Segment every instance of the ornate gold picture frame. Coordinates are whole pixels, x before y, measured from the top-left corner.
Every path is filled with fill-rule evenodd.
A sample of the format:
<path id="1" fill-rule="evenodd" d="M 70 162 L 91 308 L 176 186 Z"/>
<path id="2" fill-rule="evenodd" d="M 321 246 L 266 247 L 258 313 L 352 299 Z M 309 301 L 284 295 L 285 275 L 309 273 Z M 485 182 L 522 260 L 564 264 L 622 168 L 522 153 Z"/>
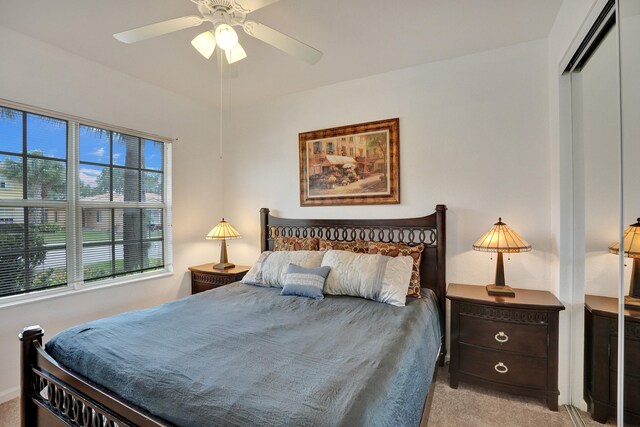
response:
<path id="1" fill-rule="evenodd" d="M 399 174 L 399 118 L 389 119 L 307 132 L 299 134 L 300 200 L 300 206 L 364 205 L 371 204 L 396 204 L 400 203 Z"/>

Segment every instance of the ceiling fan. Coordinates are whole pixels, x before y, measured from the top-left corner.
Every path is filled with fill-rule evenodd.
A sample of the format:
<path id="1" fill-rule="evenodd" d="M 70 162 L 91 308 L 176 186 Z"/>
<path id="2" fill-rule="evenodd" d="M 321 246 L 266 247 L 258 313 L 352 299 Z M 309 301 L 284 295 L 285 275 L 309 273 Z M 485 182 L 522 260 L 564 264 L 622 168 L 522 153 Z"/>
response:
<path id="1" fill-rule="evenodd" d="M 232 64 L 247 57 L 246 52 L 238 41 L 238 36 L 233 26 L 241 26 L 245 33 L 275 47 L 288 54 L 312 64 L 317 63 L 322 56 L 322 52 L 268 26 L 246 18 L 249 13 L 280 0 L 189 0 L 197 5 L 198 9 L 202 16 L 193 15 L 185 16 L 113 34 L 117 40 L 129 44 L 181 30 L 201 25 L 205 22 L 210 22 L 215 29 L 201 33 L 190 42 L 194 48 L 203 56 L 208 59 L 213 55 L 216 45 L 223 50 L 228 64 Z"/>

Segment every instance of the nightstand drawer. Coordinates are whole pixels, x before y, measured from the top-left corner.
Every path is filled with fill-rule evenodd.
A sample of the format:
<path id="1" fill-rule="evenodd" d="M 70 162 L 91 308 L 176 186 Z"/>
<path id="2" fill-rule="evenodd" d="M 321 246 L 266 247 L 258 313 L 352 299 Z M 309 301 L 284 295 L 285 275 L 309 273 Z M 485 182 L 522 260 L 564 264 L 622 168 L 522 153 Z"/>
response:
<path id="1" fill-rule="evenodd" d="M 447 297 L 451 302 L 451 328 L 450 386 L 457 389 L 459 380 L 474 382 L 510 393 L 516 393 L 545 398 L 549 409 L 558 411 L 558 334 L 559 312 L 565 308 L 555 296 L 547 291 L 516 289 L 514 298 L 489 295 L 485 286 L 450 284 L 447 290 Z"/>
<path id="2" fill-rule="evenodd" d="M 548 334 L 546 325 L 540 325 L 522 324 L 489 320 L 467 315 L 460 315 L 460 334 L 459 341 L 465 343 L 500 350 L 521 353 L 533 356 L 547 357 Z"/>
<path id="3" fill-rule="evenodd" d="M 532 357 L 478 348 L 460 343 L 460 361 L 459 368 L 460 372 L 476 376 L 487 380 L 511 385 L 541 388 L 547 387 L 547 358 Z"/>

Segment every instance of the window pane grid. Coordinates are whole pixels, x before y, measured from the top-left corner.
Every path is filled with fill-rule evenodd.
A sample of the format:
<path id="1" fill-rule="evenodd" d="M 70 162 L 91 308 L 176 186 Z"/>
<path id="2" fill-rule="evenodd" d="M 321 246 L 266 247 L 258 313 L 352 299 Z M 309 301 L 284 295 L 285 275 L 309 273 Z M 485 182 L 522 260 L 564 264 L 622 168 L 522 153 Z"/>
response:
<path id="1" fill-rule="evenodd" d="M 67 285 L 66 256 L 66 208 L 16 208 L 0 207 L 0 296 L 6 296 L 63 286 Z"/>
<path id="2" fill-rule="evenodd" d="M 0 297 L 64 286 L 70 283 L 92 282 L 103 279 L 132 275 L 165 268 L 165 245 L 163 217 L 170 218 L 170 211 L 165 212 L 165 149 L 164 142 L 88 125 L 63 115 L 34 113 L 0 105 Z M 67 212 L 74 214 L 68 219 Z"/>
<path id="3" fill-rule="evenodd" d="M 139 273 L 164 267 L 163 210 L 154 208 L 82 208 L 83 272 L 85 282 Z"/>
<path id="4" fill-rule="evenodd" d="M 82 201 L 109 201 L 118 203 L 127 202 L 163 202 L 163 169 L 164 154 L 161 142 L 141 138 L 121 133 L 80 125 L 80 195 Z"/>

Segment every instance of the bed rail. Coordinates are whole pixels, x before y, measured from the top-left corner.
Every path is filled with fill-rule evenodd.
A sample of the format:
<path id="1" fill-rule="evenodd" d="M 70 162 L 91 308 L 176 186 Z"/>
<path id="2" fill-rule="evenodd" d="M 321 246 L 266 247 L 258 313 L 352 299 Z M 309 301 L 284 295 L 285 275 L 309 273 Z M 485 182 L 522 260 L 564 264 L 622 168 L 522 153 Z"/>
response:
<path id="1" fill-rule="evenodd" d="M 149 426 L 168 426 L 168 425 L 142 410 L 119 400 L 115 396 L 82 378 L 63 367 L 47 354 L 42 346 L 44 330 L 38 325 L 26 327 L 19 335 L 21 346 L 21 385 L 22 389 L 21 400 L 22 427 L 52 426 L 107 427 Z"/>

